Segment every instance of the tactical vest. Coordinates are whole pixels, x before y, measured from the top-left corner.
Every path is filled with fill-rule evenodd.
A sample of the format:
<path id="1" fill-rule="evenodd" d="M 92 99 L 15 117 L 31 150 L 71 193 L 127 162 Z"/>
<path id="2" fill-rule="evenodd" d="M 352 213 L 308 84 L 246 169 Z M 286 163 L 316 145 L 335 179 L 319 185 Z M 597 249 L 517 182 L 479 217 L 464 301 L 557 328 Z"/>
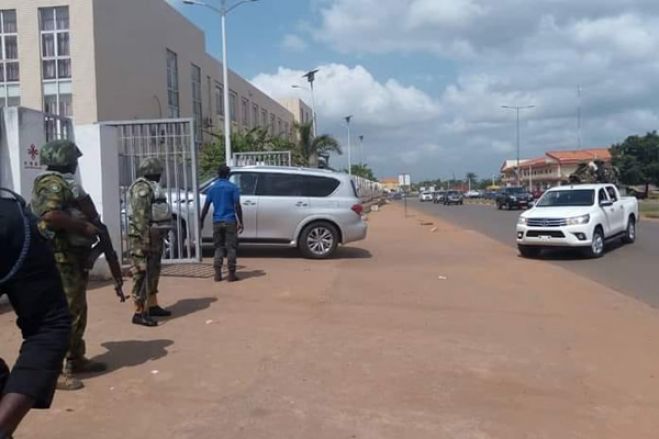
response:
<path id="1" fill-rule="evenodd" d="M 162 188 L 159 183 L 143 178 L 138 178 L 130 187 L 129 191 L 132 195 L 133 188 L 136 184 L 141 182 L 149 184 L 153 197 L 151 208 L 151 226 L 156 228 L 169 229 L 172 227 L 172 212 L 171 207 L 167 201 L 166 193 Z M 131 218 L 133 214 L 132 209 L 129 203 L 129 214 Z"/>

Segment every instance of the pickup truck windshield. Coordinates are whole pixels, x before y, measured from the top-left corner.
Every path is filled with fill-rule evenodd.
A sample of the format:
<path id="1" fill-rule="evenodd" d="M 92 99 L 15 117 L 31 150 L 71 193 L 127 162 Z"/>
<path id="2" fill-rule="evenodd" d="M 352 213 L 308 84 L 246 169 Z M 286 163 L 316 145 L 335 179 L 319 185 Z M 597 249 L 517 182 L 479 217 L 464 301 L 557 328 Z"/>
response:
<path id="1" fill-rule="evenodd" d="M 555 191 L 549 191 L 541 198 L 536 207 L 578 206 L 591 206 L 594 204 L 595 196 L 594 190 L 559 190 Z"/>
<path id="2" fill-rule="evenodd" d="M 503 191 L 506 193 L 511 194 L 515 194 L 522 193 L 526 192 L 524 188 L 520 187 L 515 187 L 511 188 L 507 188 Z"/>

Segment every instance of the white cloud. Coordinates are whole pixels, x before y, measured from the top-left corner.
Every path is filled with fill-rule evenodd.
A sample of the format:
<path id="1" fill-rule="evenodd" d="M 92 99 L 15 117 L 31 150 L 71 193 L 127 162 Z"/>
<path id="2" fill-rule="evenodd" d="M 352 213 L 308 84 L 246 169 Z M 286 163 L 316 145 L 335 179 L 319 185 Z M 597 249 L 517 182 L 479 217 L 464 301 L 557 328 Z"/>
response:
<path id="1" fill-rule="evenodd" d="M 284 37 L 281 43 L 281 47 L 287 50 L 298 52 L 304 51 L 308 46 L 307 42 L 299 36 L 294 34 L 288 34 L 284 36 Z"/>
<path id="2" fill-rule="evenodd" d="M 370 129 L 371 151 L 377 146 L 379 154 L 377 166 L 380 174 L 394 174 L 402 162 L 423 176 L 449 175 L 451 169 L 460 174 L 472 169 L 485 174 L 496 168 L 515 150 L 515 113 L 502 110 L 500 105 L 533 104 L 537 108 L 522 114 L 522 157 L 540 155 L 544 150 L 577 147 L 577 86 L 582 85 L 583 142 L 588 146 L 603 146 L 622 140 L 626 135 L 659 128 L 659 1 L 653 0 L 450 0 L 323 0 L 316 3 L 319 20 L 313 34 L 317 40 L 340 52 L 363 57 L 365 67 L 378 54 L 404 55 L 405 62 L 414 63 L 413 54 L 431 55 L 440 60 L 437 71 L 415 71 L 414 77 L 442 77 L 442 65 L 451 64 L 457 73 L 432 96 L 394 79 L 377 81 L 364 66 L 352 68 L 335 64 L 318 79 L 320 123 L 341 133 L 341 125 L 330 123 L 351 112 Z M 262 86 L 273 88 L 278 79 L 298 81 L 297 74 L 281 68 L 277 74 L 260 78 Z M 435 151 L 426 145 L 441 145 Z M 426 88 L 430 83 L 419 80 Z"/>

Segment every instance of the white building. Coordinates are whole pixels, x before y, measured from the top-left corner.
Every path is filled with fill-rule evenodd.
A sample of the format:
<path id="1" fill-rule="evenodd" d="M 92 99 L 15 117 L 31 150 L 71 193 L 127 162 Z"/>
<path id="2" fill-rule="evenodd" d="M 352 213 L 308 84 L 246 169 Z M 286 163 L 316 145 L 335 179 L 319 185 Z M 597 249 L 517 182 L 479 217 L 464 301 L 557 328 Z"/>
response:
<path id="1" fill-rule="evenodd" d="M 76 124 L 88 124 L 103 121 L 181 117 L 195 117 L 197 138 L 206 131 L 222 132 L 225 111 L 222 96 L 223 85 L 220 62 L 206 53 L 204 33 L 163 0 L 3 0 L 0 4 L 0 39 L 3 43 L 0 59 L 0 105 L 20 105 L 74 118 Z M 230 115 L 235 130 L 266 126 L 272 135 L 289 135 L 297 116 L 235 73 L 230 72 Z"/>

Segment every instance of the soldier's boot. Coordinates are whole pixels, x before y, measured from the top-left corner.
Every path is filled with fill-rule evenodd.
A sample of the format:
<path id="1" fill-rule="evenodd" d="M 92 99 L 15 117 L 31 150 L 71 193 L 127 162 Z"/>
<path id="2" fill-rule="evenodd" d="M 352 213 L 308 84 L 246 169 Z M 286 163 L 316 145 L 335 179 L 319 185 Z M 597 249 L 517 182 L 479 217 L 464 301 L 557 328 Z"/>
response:
<path id="1" fill-rule="evenodd" d="M 222 272 L 222 268 L 220 267 L 215 267 L 214 280 L 216 282 L 221 282 L 223 279 Z"/>
<path id="2" fill-rule="evenodd" d="M 228 281 L 229 282 L 236 282 L 240 280 L 236 274 L 236 272 L 237 271 L 233 270 L 229 272 Z"/>
<path id="3" fill-rule="evenodd" d="M 158 303 L 157 294 L 152 294 L 149 298 L 147 302 L 148 310 L 148 315 L 152 317 L 170 317 L 172 314 L 172 312 L 161 307 Z"/>
<path id="4" fill-rule="evenodd" d="M 107 366 L 105 363 L 92 361 L 84 357 L 80 358 L 82 359 L 70 360 L 71 366 L 70 366 L 72 373 L 76 374 L 79 373 L 96 373 L 103 372 L 107 370 Z"/>
<path id="5" fill-rule="evenodd" d="M 153 327 L 158 326 L 158 322 L 151 318 L 148 314 L 144 313 L 135 313 L 132 319 L 132 323 L 136 325 L 139 325 L 149 327 Z"/>
<path id="6" fill-rule="evenodd" d="M 65 363 L 64 369 L 58 378 L 56 387 L 58 390 L 69 391 L 73 391 L 83 389 L 84 385 L 81 380 L 73 376 L 72 367 L 71 363 L 67 360 Z"/>

